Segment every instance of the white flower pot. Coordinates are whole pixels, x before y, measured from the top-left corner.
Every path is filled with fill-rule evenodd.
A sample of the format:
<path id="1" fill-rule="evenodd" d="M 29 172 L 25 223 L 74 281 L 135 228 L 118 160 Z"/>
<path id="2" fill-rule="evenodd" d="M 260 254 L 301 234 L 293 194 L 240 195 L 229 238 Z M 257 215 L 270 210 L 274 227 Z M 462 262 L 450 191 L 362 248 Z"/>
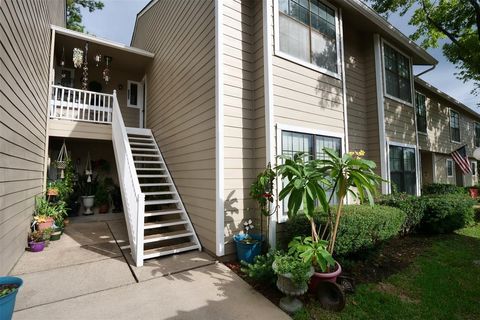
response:
<path id="1" fill-rule="evenodd" d="M 95 196 L 93 195 L 91 196 L 82 196 L 82 201 L 85 208 L 84 216 L 85 215 L 92 215 L 93 213 L 93 211 L 91 210 L 94 204 L 94 200 Z"/>

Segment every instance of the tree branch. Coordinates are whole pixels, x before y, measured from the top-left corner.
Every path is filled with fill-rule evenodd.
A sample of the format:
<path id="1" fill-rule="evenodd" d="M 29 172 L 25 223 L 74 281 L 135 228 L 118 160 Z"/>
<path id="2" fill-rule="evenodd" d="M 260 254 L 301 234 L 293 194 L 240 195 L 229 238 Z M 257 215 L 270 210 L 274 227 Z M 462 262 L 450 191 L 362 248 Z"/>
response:
<path id="1" fill-rule="evenodd" d="M 474 7 L 476 19 L 477 29 L 477 34 L 480 42 L 480 3 L 476 0 L 469 0 L 469 1 L 472 5 Z"/>

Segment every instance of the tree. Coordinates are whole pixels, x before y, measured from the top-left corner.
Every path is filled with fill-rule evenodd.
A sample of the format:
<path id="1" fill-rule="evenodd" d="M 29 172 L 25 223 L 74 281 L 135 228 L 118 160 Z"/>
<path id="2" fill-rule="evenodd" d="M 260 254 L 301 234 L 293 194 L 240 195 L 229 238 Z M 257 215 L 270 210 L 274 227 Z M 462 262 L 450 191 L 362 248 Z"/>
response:
<path id="1" fill-rule="evenodd" d="M 389 13 L 397 12 L 403 17 L 408 11 L 413 13 L 408 23 L 418 28 L 410 37 L 414 41 L 419 40 L 424 49 L 442 46 L 442 50 L 447 59 L 455 65 L 459 71 L 456 75 L 461 81 L 474 81 L 474 93 L 478 95 L 480 91 L 480 0 L 422 0 L 418 1 L 410 0 L 370 0 L 373 9 L 387 17 Z"/>
<path id="2" fill-rule="evenodd" d="M 87 0 L 67 0 L 67 28 L 75 31 L 84 32 L 85 27 L 82 23 L 81 7 L 86 8 L 91 12 L 103 9 L 104 5 L 103 1 Z"/>

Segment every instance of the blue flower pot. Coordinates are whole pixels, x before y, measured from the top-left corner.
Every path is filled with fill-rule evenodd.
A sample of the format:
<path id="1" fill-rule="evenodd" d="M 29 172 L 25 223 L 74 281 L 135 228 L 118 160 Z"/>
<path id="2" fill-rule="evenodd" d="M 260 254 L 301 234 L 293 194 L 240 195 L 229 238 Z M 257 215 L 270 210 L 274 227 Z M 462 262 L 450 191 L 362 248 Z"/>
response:
<path id="1" fill-rule="evenodd" d="M 5 284 L 14 284 L 18 286 L 17 290 L 2 297 L 0 297 L 0 319 L 4 320 L 10 320 L 12 317 L 14 309 L 16 296 L 19 290 L 23 283 L 23 280 L 17 277 L 5 276 L 0 278 L 0 285 Z"/>
<path id="2" fill-rule="evenodd" d="M 240 261 L 244 261 L 248 263 L 253 263 L 255 257 L 261 253 L 263 239 L 262 235 L 255 234 L 251 234 L 247 236 L 257 241 L 251 243 L 247 243 L 243 241 L 247 235 L 244 234 L 238 234 L 233 237 L 235 244 L 236 244 L 237 258 Z"/>

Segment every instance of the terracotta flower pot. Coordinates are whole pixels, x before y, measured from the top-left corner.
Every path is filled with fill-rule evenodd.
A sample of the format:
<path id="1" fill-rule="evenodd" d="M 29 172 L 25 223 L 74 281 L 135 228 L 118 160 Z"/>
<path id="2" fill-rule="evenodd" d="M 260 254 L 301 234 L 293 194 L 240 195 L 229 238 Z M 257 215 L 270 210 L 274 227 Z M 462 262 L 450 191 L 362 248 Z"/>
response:
<path id="1" fill-rule="evenodd" d="M 479 191 L 476 187 L 472 187 L 470 188 L 469 189 L 469 193 L 471 198 L 475 199 L 478 198 L 479 192 Z"/>
<path id="2" fill-rule="evenodd" d="M 45 222 L 37 223 L 37 230 L 42 231 L 48 228 L 52 227 L 53 223 L 54 223 L 54 219 L 52 217 L 48 217 Z"/>
<path id="3" fill-rule="evenodd" d="M 107 204 L 103 204 L 99 206 L 99 213 L 103 214 L 108 213 L 109 209 L 109 205 Z"/>
<path id="4" fill-rule="evenodd" d="M 339 263 L 337 262 L 336 261 L 336 266 L 334 271 L 332 272 L 324 272 L 326 273 L 319 272 L 315 272 L 312 277 L 309 284 L 309 291 L 314 294 L 317 290 L 318 284 L 323 281 L 327 281 L 330 282 L 335 283 L 337 278 L 341 273 L 342 269 Z"/>

